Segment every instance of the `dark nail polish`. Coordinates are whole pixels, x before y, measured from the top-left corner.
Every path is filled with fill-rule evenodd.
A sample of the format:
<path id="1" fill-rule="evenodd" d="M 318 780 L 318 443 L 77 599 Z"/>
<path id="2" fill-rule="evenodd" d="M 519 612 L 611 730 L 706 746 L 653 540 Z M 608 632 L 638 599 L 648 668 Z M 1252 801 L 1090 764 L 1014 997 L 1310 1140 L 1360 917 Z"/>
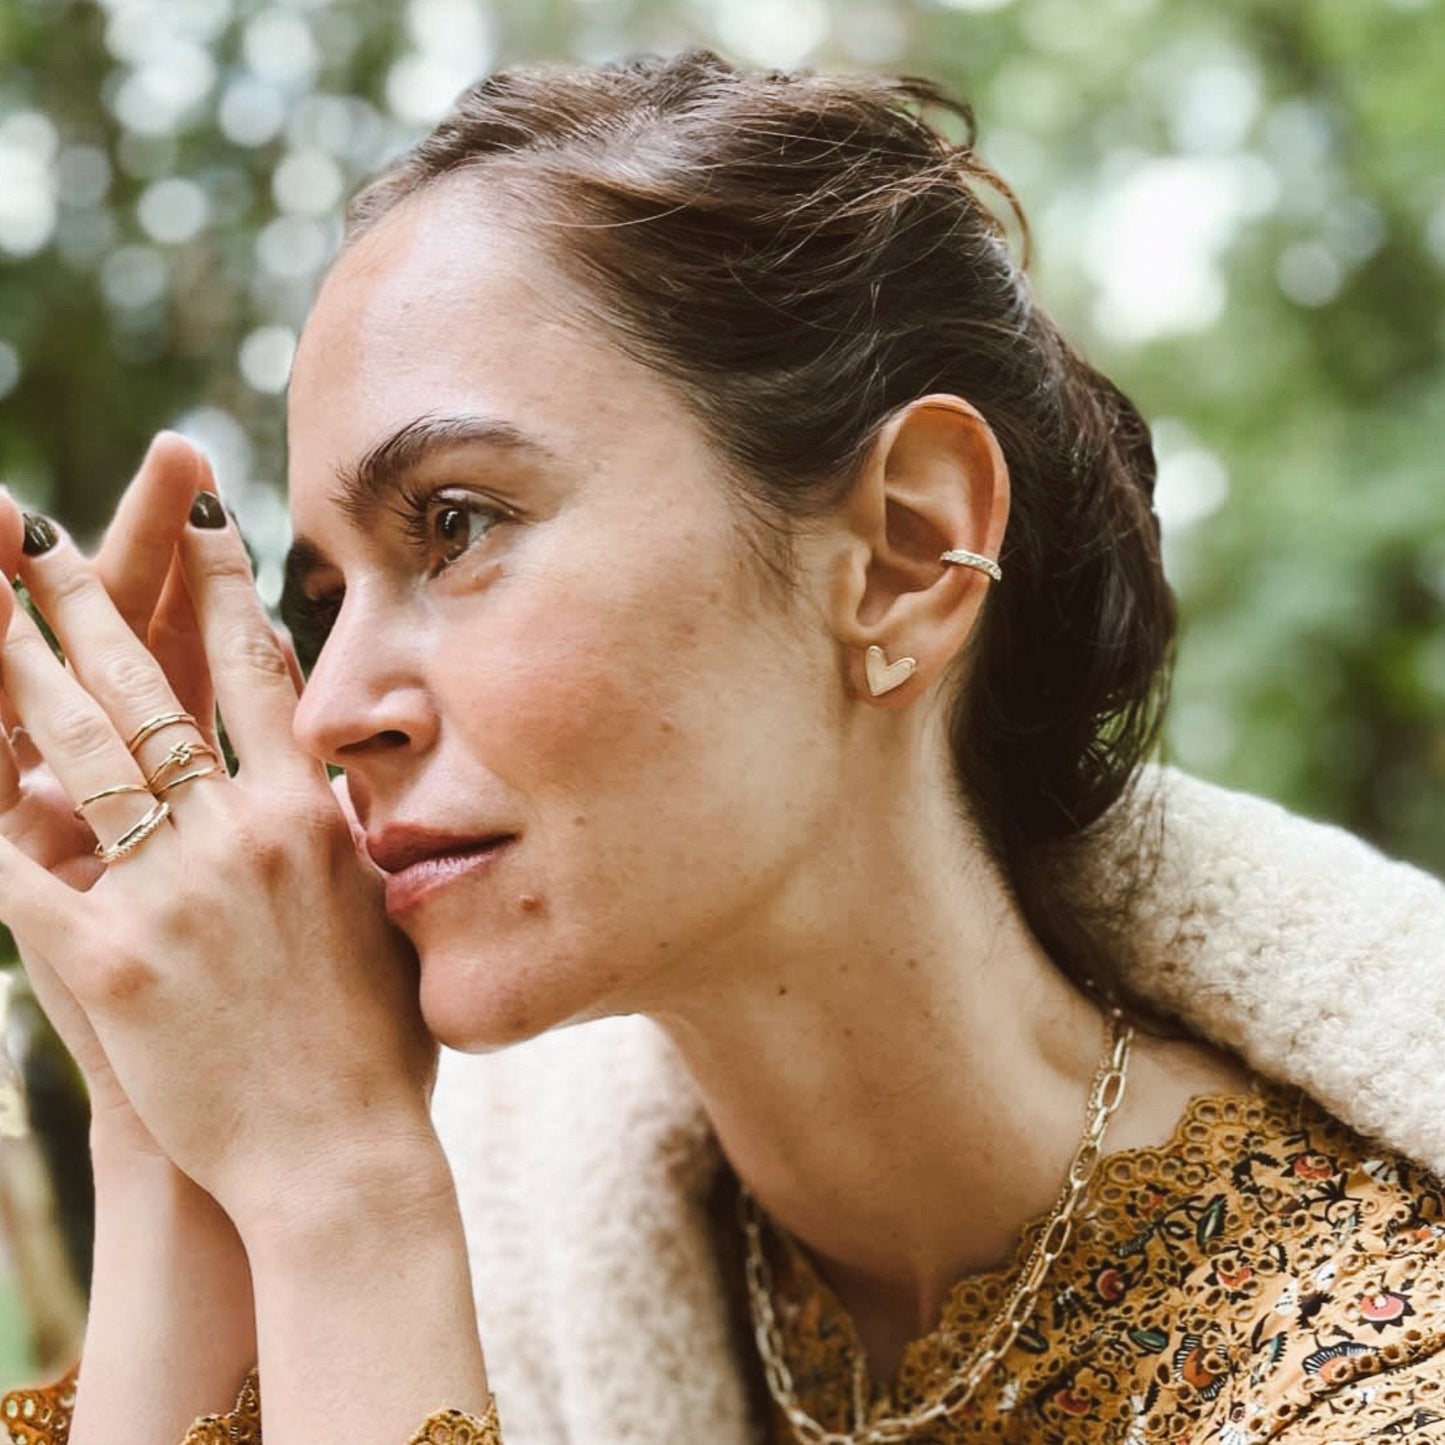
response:
<path id="1" fill-rule="evenodd" d="M 50 521 L 41 515 L 28 513 L 23 513 L 23 551 L 26 556 L 36 557 L 50 550 L 58 540 L 58 533 Z"/>
<path id="2" fill-rule="evenodd" d="M 217 496 L 212 493 L 203 491 L 196 494 L 189 515 L 189 522 L 195 527 L 207 529 L 221 529 L 227 525 L 227 515 Z"/>

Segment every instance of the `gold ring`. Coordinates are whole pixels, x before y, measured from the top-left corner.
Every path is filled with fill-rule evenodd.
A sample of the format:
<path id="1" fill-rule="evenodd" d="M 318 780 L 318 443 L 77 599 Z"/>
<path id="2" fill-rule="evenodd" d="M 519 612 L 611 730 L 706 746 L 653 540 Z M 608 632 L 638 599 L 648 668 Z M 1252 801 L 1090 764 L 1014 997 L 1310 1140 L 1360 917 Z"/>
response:
<path id="1" fill-rule="evenodd" d="M 167 727 L 184 723 L 200 728 L 194 717 L 184 712 L 176 711 L 156 715 L 143 724 L 126 744 L 127 750 L 133 753 L 141 743 L 155 733 Z"/>
<path id="2" fill-rule="evenodd" d="M 202 756 L 208 757 L 214 762 L 219 763 L 219 758 L 214 749 L 203 741 L 191 741 L 187 740 L 176 744 L 146 778 L 146 787 L 158 796 L 163 789 L 156 789 L 155 784 L 168 770 L 183 769 Z"/>
<path id="3" fill-rule="evenodd" d="M 215 762 L 202 768 L 186 773 L 167 782 L 154 790 L 154 795 L 158 797 L 188 782 L 214 775 L 222 774 L 224 770 Z"/>
<path id="4" fill-rule="evenodd" d="M 98 845 L 95 851 L 97 856 L 104 864 L 108 865 L 132 852 L 159 829 L 170 813 L 170 804 L 164 801 L 157 801 L 145 816 L 109 845 Z"/>
<path id="5" fill-rule="evenodd" d="M 103 789 L 84 798 L 72 809 L 77 818 L 82 818 L 84 809 L 103 799 L 119 795 L 149 793 L 149 786 L 137 784 L 123 784 Z"/>

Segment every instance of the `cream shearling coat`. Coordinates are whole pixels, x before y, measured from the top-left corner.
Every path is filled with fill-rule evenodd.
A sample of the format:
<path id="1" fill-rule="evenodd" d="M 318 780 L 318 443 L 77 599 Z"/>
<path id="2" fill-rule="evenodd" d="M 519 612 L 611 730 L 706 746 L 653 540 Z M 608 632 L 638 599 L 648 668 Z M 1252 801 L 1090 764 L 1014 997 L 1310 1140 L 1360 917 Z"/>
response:
<path id="1" fill-rule="evenodd" d="M 482 1339 L 508 1445 L 747 1445 L 751 1438 L 743 1380 L 731 1348 L 726 1299 L 704 1206 L 721 1158 L 687 1075 L 658 1028 L 634 1016 L 564 1029 L 494 1055 L 444 1057 L 433 1112 L 455 1172 L 465 1223 Z M 1445 1174 L 1445 886 L 1421 871 L 1393 862 L 1339 829 L 1305 821 L 1271 804 L 1161 771 L 1166 809 L 1164 864 L 1137 916 L 1146 959 L 1135 984 L 1266 1075 L 1298 1084 L 1348 1124 Z"/>

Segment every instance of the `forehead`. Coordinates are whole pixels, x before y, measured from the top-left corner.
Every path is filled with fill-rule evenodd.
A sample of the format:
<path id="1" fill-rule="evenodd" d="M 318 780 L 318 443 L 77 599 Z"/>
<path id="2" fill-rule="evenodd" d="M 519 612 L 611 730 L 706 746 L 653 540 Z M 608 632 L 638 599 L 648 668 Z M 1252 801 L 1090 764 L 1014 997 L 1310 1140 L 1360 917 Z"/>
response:
<path id="1" fill-rule="evenodd" d="M 288 398 L 293 507 L 364 454 L 377 440 L 421 415 L 480 414 L 506 419 L 561 453 L 584 447 L 591 455 L 630 435 L 644 420 L 655 429 L 663 386 L 658 376 L 627 357 L 595 327 L 581 324 L 579 298 L 542 249 L 514 224 L 490 219 L 476 183 L 460 177 L 440 184 L 391 211 L 343 254 L 326 280 L 298 347 Z"/>

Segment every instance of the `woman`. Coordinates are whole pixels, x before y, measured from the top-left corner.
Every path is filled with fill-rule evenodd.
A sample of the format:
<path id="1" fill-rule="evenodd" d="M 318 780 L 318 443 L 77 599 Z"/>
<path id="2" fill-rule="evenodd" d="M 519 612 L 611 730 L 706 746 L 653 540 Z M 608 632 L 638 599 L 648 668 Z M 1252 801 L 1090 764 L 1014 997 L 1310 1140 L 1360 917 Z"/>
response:
<path id="1" fill-rule="evenodd" d="M 96 1097 L 97 1269 L 72 1441 L 177 1439 L 259 1363 L 267 1442 L 496 1439 L 483 1342 L 508 1440 L 1021 1440 L 1430 1438 L 1441 1388 L 1441 1186 L 1228 1052 L 1147 1024 L 1178 960 L 1258 956 L 1305 971 L 1317 926 L 1344 967 L 1367 936 L 1383 967 L 1418 967 L 1445 933 L 1441 889 L 1329 832 L 1177 782 L 1160 820 L 1139 766 L 1155 736 L 1174 618 L 1158 555 L 1147 428 L 1039 313 L 975 187 L 1002 184 L 917 114 L 942 99 L 921 83 L 742 74 L 697 54 L 622 68 L 499 73 L 363 196 L 300 346 L 291 387 L 289 624 L 313 671 L 302 695 L 256 600 L 240 542 L 183 443 L 154 448 L 98 572 L 43 518 L 26 518 L 21 578 L 68 652 L 67 674 L 18 612 L 3 646 L 4 693 L 25 730 L 7 767 L 2 909 Z M 481 1057 L 449 1087 L 480 1117 L 453 1155 L 468 1223 L 428 1109 L 437 1041 Z M 77 851 L 43 793 L 50 774 L 93 832 L 104 872 L 83 897 L 58 876 Z M 1252 846 L 1278 853 L 1261 915 L 1220 920 L 1220 889 Z M 260 1424 L 249 1384 L 235 1419 L 198 1424 L 192 1439 L 255 1438 Z M 1353 928 L 1339 869 L 1365 881 L 1382 933 Z M 240 767 L 227 778 L 208 729 L 211 683 Z M 45 1394 L 11 1396 L 11 1415 L 61 1408 Z M 1267 1056 L 1268 1019 L 1245 1041 Z"/>

